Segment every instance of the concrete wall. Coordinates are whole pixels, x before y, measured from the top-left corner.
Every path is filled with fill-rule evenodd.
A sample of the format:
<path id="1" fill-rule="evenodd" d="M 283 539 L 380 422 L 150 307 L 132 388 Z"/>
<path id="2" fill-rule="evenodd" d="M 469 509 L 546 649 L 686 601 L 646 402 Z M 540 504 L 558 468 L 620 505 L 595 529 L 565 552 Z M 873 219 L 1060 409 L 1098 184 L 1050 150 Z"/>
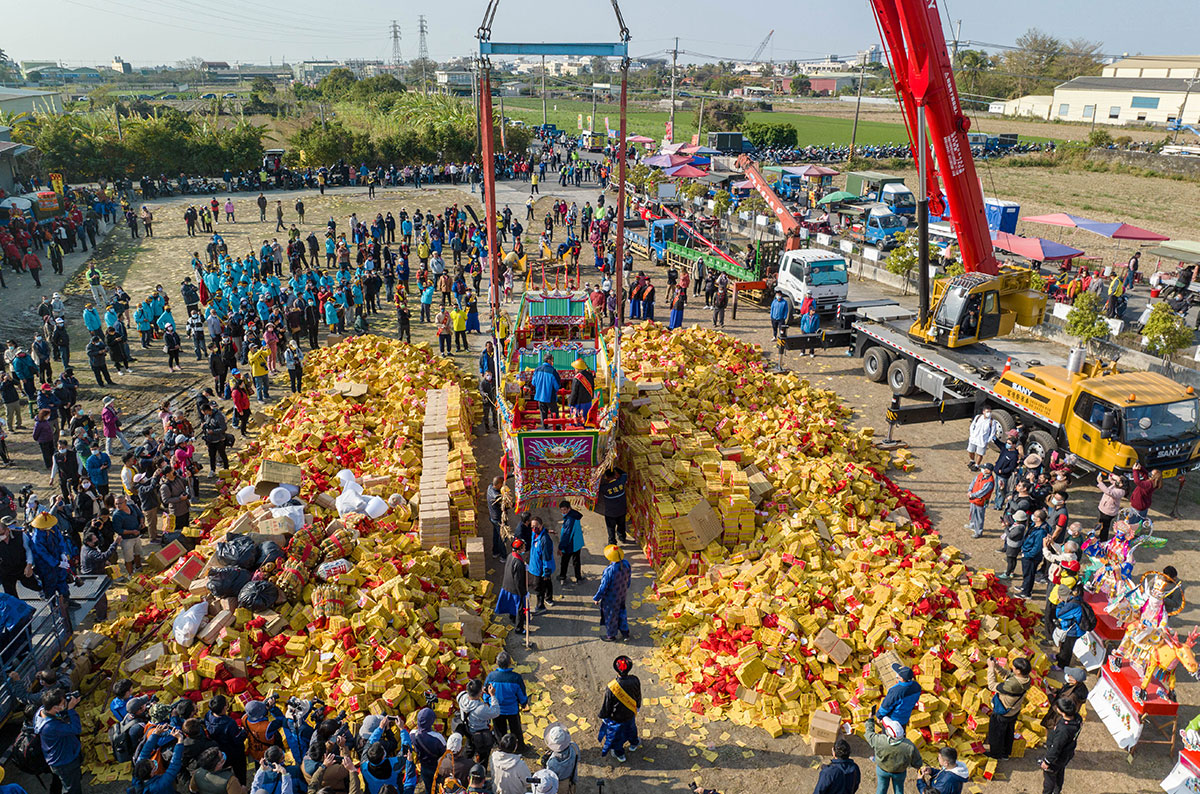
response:
<path id="1" fill-rule="evenodd" d="M 1107 162 L 1154 171 L 1162 174 L 1200 179 L 1200 157 L 1181 155 L 1164 155 L 1145 152 L 1110 149 L 1091 149 L 1087 155 L 1088 159 Z"/>

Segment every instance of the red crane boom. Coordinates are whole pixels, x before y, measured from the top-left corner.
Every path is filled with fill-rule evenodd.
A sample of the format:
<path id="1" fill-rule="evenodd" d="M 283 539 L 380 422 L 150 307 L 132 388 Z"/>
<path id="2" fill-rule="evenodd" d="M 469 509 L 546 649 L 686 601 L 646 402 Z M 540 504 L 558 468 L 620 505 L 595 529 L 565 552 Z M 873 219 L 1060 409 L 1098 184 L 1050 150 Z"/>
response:
<path id="1" fill-rule="evenodd" d="M 785 238 L 785 250 L 794 250 L 801 248 L 801 240 L 799 234 L 801 227 L 789 209 L 778 196 L 762 174 L 747 155 L 743 154 L 737 158 L 736 165 L 741 168 L 756 190 L 772 210 L 782 228 Z"/>
<path id="2" fill-rule="evenodd" d="M 915 160 L 919 157 L 917 107 L 923 106 L 937 166 L 928 169 L 926 189 L 931 213 L 943 215 L 948 207 L 966 271 L 996 274 L 999 266 L 994 254 L 981 191 L 967 137 L 970 121 L 962 111 L 953 75 L 951 59 L 946 48 L 936 0 L 870 0 L 883 42 L 890 59 L 894 86 L 903 111 Z M 945 190 L 946 202 L 942 202 L 939 174 Z"/>

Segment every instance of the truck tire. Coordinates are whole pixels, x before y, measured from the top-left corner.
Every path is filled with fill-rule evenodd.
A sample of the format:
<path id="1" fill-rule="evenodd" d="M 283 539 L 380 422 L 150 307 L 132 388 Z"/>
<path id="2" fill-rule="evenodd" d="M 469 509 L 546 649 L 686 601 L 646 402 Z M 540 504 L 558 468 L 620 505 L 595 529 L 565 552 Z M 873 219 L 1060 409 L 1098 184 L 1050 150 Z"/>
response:
<path id="1" fill-rule="evenodd" d="M 1037 454 L 1045 461 L 1049 455 L 1057 449 L 1057 444 L 1052 434 L 1044 430 L 1036 430 L 1029 433 L 1026 445 L 1026 452 L 1030 454 Z"/>
<path id="2" fill-rule="evenodd" d="M 652 265 L 656 266 L 659 265 L 659 261 L 658 254 L 656 249 L 650 248 L 648 257 Z"/>
<path id="3" fill-rule="evenodd" d="M 880 383 L 885 380 L 891 360 L 889 352 L 880 346 L 876 345 L 869 348 L 865 351 L 862 364 L 865 377 L 872 382 Z"/>
<path id="4" fill-rule="evenodd" d="M 886 374 L 887 382 L 891 389 L 893 394 L 899 396 L 909 396 L 916 391 L 915 380 L 915 362 L 909 359 L 897 359 L 889 365 Z"/>
<path id="5" fill-rule="evenodd" d="M 1016 422 L 1014 417 L 1009 411 L 1002 409 L 992 408 L 992 418 L 998 422 L 1001 428 L 1003 434 L 999 442 L 1003 445 L 1003 438 L 1007 436 L 1008 432 L 1016 428 Z"/>

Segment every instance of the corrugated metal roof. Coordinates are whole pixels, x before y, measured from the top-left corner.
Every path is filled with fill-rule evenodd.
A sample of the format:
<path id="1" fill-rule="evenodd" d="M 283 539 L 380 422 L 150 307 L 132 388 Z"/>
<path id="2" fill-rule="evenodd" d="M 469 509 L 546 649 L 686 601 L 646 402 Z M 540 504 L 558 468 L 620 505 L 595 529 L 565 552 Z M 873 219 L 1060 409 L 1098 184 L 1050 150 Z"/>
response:
<path id="1" fill-rule="evenodd" d="M 1059 85 L 1057 89 L 1076 90 L 1140 91 L 1162 93 L 1185 93 L 1188 89 L 1188 80 L 1181 78 L 1149 78 L 1081 76 Z"/>
<path id="2" fill-rule="evenodd" d="M 0 154 L 4 154 L 14 156 L 22 154 L 33 149 L 33 147 L 20 143 L 9 141 L 0 141 Z"/>

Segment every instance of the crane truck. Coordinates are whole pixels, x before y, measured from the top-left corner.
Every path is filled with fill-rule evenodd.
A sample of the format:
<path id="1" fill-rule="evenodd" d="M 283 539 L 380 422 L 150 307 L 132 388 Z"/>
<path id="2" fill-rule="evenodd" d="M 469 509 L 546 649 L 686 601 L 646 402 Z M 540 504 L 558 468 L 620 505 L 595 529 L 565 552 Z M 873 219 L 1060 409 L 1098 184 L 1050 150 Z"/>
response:
<path id="1" fill-rule="evenodd" d="M 895 397 L 886 415 L 891 425 L 964 418 L 987 406 L 1006 431 L 1020 423 L 1029 427 L 1028 450 L 1045 456 L 1056 450 L 1073 453 L 1080 468 L 1128 474 L 1135 461 L 1170 478 L 1200 466 L 1200 408 L 1195 391 L 1155 372 L 1121 372 L 1114 361 L 1089 360 L 1082 350 L 1072 350 L 1065 361 L 1046 364 L 1033 359 L 1019 343 L 1006 338 L 1016 325 L 1038 325 L 1045 310 L 1045 296 L 1031 289 L 1031 271 L 1011 266 L 998 267 L 987 226 L 984 205 L 967 138 L 969 122 L 961 110 L 935 0 L 870 0 L 884 41 L 915 156 L 920 156 L 917 106 L 923 106 L 933 145 L 935 168 L 929 169 L 924 189 L 933 214 L 950 215 L 967 273 L 935 282 L 928 317 L 922 318 L 894 304 L 842 304 L 836 327 L 822 333 L 825 347 L 847 345 L 848 353 L 861 359 L 864 375 L 874 382 L 886 382 Z M 900 399 L 921 392 L 933 400 L 902 406 Z M 782 339 L 782 347 L 801 346 L 803 339 Z"/>

